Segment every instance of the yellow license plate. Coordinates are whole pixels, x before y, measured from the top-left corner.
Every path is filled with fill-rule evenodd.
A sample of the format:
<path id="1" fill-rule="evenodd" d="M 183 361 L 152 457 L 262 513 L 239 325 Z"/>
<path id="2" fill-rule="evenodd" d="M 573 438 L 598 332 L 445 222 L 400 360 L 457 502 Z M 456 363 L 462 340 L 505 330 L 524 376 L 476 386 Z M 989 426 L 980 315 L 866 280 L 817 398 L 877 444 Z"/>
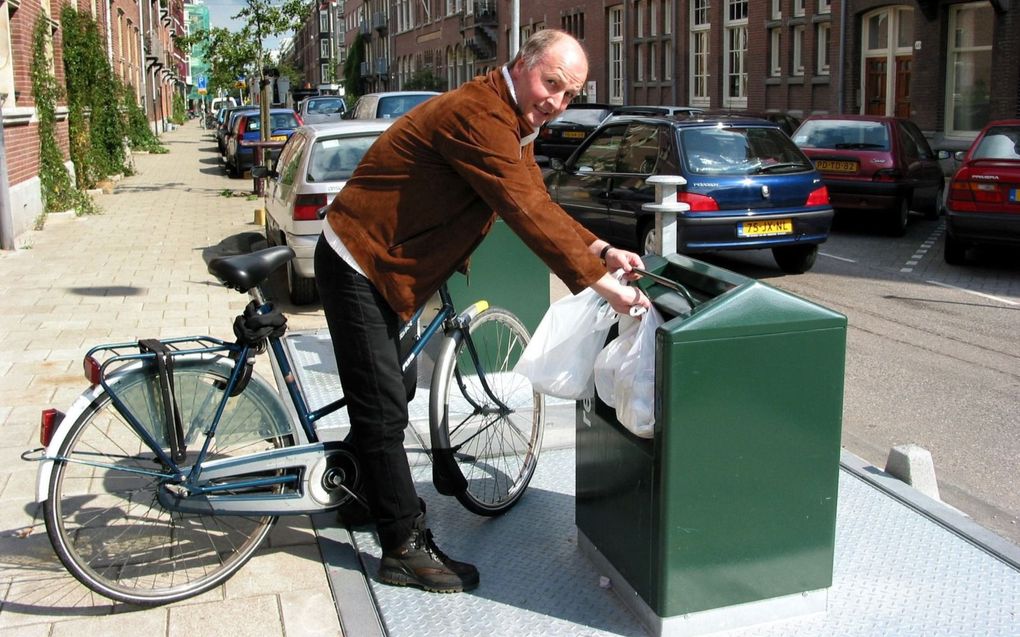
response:
<path id="1" fill-rule="evenodd" d="M 792 219 L 778 219 L 776 220 L 771 220 L 749 221 L 738 224 L 738 236 L 743 237 L 755 237 L 774 236 L 792 234 L 793 230 Z"/>
<path id="2" fill-rule="evenodd" d="M 272 142 L 273 141 L 285 141 L 287 140 L 287 136 L 283 135 L 275 135 L 271 137 Z"/>
<path id="3" fill-rule="evenodd" d="M 828 160 L 818 160 L 815 167 L 820 171 L 842 173 L 854 173 L 858 172 L 858 161 Z"/>
<path id="4" fill-rule="evenodd" d="M 580 131 L 565 131 L 562 133 L 562 137 L 570 139 L 582 139 L 585 137 L 585 133 Z"/>

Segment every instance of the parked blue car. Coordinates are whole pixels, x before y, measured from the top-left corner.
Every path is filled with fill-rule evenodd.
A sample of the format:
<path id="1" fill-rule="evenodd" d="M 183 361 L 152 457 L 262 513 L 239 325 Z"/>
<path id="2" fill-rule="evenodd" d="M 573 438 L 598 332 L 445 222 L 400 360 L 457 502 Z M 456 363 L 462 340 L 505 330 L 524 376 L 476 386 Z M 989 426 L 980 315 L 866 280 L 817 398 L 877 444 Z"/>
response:
<path id="1" fill-rule="evenodd" d="M 834 213 L 826 187 L 811 161 L 776 124 L 762 119 L 696 117 L 689 119 L 666 117 L 611 117 L 596 130 L 564 164 L 553 161 L 553 170 L 546 175 L 546 186 L 552 198 L 591 232 L 615 245 L 649 253 L 655 244 L 654 214 L 643 211 L 642 206 L 655 200 L 654 187 L 645 181 L 652 175 L 680 175 L 688 180 L 677 197 L 692 208 L 678 217 L 676 252 L 688 254 L 722 250 L 770 249 L 779 267 L 786 273 L 803 273 L 814 265 L 819 244 L 827 240 Z"/>
<path id="2" fill-rule="evenodd" d="M 228 138 L 224 160 L 228 174 L 234 177 L 240 177 L 253 166 L 255 154 L 255 142 L 260 141 L 260 115 L 258 110 L 242 112 L 235 120 Z M 280 142 L 280 148 L 302 123 L 300 117 L 290 108 L 274 108 L 269 110 L 269 119 L 271 130 L 270 141 Z M 279 147 L 267 151 L 263 163 L 267 164 L 279 154 Z"/>

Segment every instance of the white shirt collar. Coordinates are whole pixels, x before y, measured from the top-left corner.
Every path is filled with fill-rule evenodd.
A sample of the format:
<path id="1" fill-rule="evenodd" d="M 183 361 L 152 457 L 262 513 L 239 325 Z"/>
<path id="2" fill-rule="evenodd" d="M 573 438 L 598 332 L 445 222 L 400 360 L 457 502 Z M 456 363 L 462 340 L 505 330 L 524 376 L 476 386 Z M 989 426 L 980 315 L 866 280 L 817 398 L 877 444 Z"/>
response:
<path id="1" fill-rule="evenodd" d="M 514 87 L 509 71 L 509 65 L 503 65 L 501 68 L 501 72 L 511 96 L 514 104 L 519 106 Z M 521 146 L 523 147 L 534 141 L 537 137 L 540 131 L 536 130 L 531 133 L 531 134 L 521 138 Z"/>

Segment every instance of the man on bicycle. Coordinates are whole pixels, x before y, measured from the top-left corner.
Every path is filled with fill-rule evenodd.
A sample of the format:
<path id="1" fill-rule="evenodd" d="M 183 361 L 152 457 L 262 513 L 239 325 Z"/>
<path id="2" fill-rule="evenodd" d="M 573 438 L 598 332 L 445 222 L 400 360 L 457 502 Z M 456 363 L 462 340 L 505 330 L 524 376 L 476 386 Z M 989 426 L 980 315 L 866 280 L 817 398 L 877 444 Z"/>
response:
<path id="1" fill-rule="evenodd" d="M 400 362 L 399 329 L 457 269 L 467 270 L 468 260 L 498 215 L 550 268 L 574 294 L 590 286 L 618 312 L 651 305 L 636 288 L 621 285 L 609 272 L 643 266 L 639 255 L 614 248 L 582 227 L 550 199 L 534 159 L 532 143 L 542 125 L 560 115 L 582 88 L 588 72 L 587 58 L 580 44 L 565 32 L 545 29 L 532 36 L 509 64 L 427 101 L 395 121 L 365 155 L 355 173 L 330 206 L 315 253 L 315 273 L 348 405 L 352 441 L 364 466 L 369 501 L 383 552 L 378 578 L 385 583 L 414 586 L 437 592 L 456 592 L 477 587 L 480 578 L 474 566 L 451 559 L 439 550 L 426 526 L 403 446 L 403 432 L 408 422 L 407 401 Z"/>

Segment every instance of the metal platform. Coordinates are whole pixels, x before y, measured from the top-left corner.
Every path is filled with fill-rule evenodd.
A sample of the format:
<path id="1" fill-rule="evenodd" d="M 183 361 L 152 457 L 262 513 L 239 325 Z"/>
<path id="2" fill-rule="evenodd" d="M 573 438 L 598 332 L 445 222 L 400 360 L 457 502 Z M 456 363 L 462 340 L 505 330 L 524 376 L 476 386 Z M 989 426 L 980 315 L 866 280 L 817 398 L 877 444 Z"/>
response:
<path id="1" fill-rule="evenodd" d="M 429 505 L 429 522 L 445 552 L 478 565 L 482 585 L 472 593 L 444 596 L 377 584 L 373 579 L 381 553 L 371 529 L 339 529 L 330 515 L 318 516 L 315 521 L 345 633 L 351 637 L 382 635 L 414 637 L 460 635 L 531 635 L 644 636 L 647 630 L 622 597 L 627 585 L 608 579 L 581 550 L 574 519 L 573 409 L 562 404 L 551 407 L 547 441 L 528 493 L 512 511 L 497 519 L 480 518 L 464 510 L 455 499 L 439 496 L 431 485 L 428 465 L 414 466 L 419 492 Z M 971 636 L 1020 637 L 1020 548 L 986 531 L 951 508 L 929 499 L 844 451 L 839 479 L 834 575 L 824 613 L 714 634 L 737 636 Z M 337 390 L 327 338 L 321 334 L 293 334 L 288 342 L 306 392 L 326 398 Z M 691 621 L 701 631 L 719 630 L 724 624 L 711 627 Z M 340 433 L 345 425 L 339 421 L 332 426 Z"/>

